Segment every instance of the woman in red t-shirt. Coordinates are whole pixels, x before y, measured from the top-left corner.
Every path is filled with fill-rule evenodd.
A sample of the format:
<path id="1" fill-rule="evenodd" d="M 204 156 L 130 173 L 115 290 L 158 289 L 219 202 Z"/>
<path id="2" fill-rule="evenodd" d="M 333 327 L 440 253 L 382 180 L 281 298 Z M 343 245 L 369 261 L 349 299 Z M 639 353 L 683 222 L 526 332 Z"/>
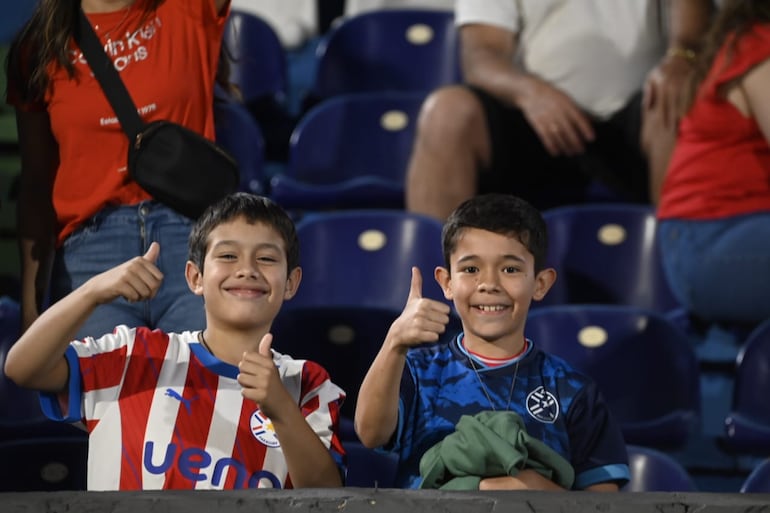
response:
<path id="1" fill-rule="evenodd" d="M 729 0 L 724 3 L 700 53 L 695 60 L 696 70 L 690 93 L 691 99 L 679 124 L 670 158 L 666 155 L 658 211 L 660 243 L 665 270 L 674 293 L 689 312 L 703 321 L 756 324 L 770 317 L 770 3 L 766 0 Z M 664 131 L 659 124 L 655 130 Z"/>
<path id="2" fill-rule="evenodd" d="M 145 122 L 167 119 L 214 139 L 213 91 L 229 0 L 40 0 L 31 18 L 11 46 L 8 64 L 8 102 L 16 107 L 22 167 L 20 181 L 18 225 L 22 267 L 21 303 L 24 329 L 35 319 L 48 298 L 53 303 L 98 273 L 145 252 L 153 240 L 161 244 L 158 266 L 164 274 L 164 283 L 155 299 L 134 305 L 124 300 L 100 306 L 77 336 L 99 336 L 119 325 L 156 327 L 169 331 L 202 328 L 205 323 L 202 300 L 188 290 L 183 274 L 187 253 L 187 240 L 193 221 L 158 202 L 131 180 L 126 171 L 128 140 L 73 37 L 81 7 L 113 62 Z"/>

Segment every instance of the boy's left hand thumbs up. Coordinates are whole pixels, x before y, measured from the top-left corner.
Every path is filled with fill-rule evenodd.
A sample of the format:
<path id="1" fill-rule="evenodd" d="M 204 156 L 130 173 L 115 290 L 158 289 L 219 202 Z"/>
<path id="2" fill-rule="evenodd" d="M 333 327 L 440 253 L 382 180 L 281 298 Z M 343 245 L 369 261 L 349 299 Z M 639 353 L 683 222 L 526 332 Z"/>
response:
<path id="1" fill-rule="evenodd" d="M 259 344 L 258 350 L 260 355 L 272 358 L 272 353 L 271 348 L 273 337 L 271 333 L 268 333 L 264 335 Z"/>

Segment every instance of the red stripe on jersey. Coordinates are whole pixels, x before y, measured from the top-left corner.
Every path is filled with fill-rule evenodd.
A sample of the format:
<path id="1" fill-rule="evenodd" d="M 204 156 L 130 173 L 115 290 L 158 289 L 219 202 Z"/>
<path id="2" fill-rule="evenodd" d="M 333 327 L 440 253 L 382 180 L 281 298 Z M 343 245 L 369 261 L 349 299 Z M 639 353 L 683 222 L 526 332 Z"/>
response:
<path id="1" fill-rule="evenodd" d="M 129 364 L 121 390 L 119 405 L 121 413 L 121 427 L 123 456 L 121 460 L 120 483 L 120 490 L 139 490 L 143 488 L 142 477 L 144 441 L 151 406 L 169 340 L 168 335 L 157 330 L 153 331 L 146 328 L 137 328 Z"/>
<path id="2" fill-rule="evenodd" d="M 110 352 L 97 354 L 90 357 L 83 358 L 79 358 L 79 363 L 81 372 L 81 376 L 86 390 L 90 390 L 108 388 L 118 386 L 122 378 L 122 372 L 116 372 L 116 369 L 124 369 L 127 355 L 127 347 L 122 346 Z"/>
<path id="3" fill-rule="evenodd" d="M 218 375 L 210 372 L 202 372 L 203 367 L 196 357 L 191 356 L 184 388 L 182 405 L 179 409 L 171 442 L 176 445 L 176 455 L 181 454 L 186 448 L 205 448 L 207 444 L 208 434 L 214 413 L 214 408 L 218 383 Z M 175 464 L 166 473 L 164 489 L 194 489 L 197 482 L 181 474 L 179 466 Z M 208 481 L 212 478 L 213 467 L 212 463 L 201 462 Z M 203 458 L 211 458 L 207 453 Z"/>

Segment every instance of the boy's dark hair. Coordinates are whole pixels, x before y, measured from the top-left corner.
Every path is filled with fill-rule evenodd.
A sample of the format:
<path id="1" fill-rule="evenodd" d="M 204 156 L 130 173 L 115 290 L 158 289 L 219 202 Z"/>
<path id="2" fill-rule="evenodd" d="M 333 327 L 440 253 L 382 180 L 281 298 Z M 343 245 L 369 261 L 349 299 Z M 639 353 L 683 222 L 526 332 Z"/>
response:
<path id="1" fill-rule="evenodd" d="M 443 226 L 442 237 L 443 252 L 446 268 L 451 271 L 450 258 L 456 248 L 457 242 L 463 230 L 469 228 L 480 229 L 507 236 L 512 236 L 519 240 L 534 256 L 534 268 L 536 273 L 544 268 L 547 249 L 547 227 L 541 213 L 529 203 L 518 197 L 507 194 L 482 194 L 465 201 L 453 211 Z"/>
<path id="2" fill-rule="evenodd" d="M 290 272 L 299 265 L 299 243 L 294 222 L 289 216 L 279 205 L 268 198 L 244 192 L 236 192 L 209 206 L 193 226 L 189 239 L 188 248 L 188 259 L 197 265 L 200 271 L 203 272 L 204 260 L 207 247 L 208 237 L 212 231 L 218 226 L 241 217 L 251 224 L 263 223 L 277 231 L 285 243 L 287 270 Z"/>

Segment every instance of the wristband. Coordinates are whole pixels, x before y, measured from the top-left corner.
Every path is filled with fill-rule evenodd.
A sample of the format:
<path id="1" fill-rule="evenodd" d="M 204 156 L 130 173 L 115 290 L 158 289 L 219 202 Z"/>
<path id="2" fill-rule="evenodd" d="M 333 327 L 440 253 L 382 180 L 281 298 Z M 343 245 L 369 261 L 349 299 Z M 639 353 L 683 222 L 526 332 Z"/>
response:
<path id="1" fill-rule="evenodd" d="M 688 48 L 683 47 L 679 46 L 669 47 L 666 53 L 666 57 L 678 57 L 682 58 L 691 63 L 693 63 L 696 61 L 697 55 L 695 51 Z"/>

